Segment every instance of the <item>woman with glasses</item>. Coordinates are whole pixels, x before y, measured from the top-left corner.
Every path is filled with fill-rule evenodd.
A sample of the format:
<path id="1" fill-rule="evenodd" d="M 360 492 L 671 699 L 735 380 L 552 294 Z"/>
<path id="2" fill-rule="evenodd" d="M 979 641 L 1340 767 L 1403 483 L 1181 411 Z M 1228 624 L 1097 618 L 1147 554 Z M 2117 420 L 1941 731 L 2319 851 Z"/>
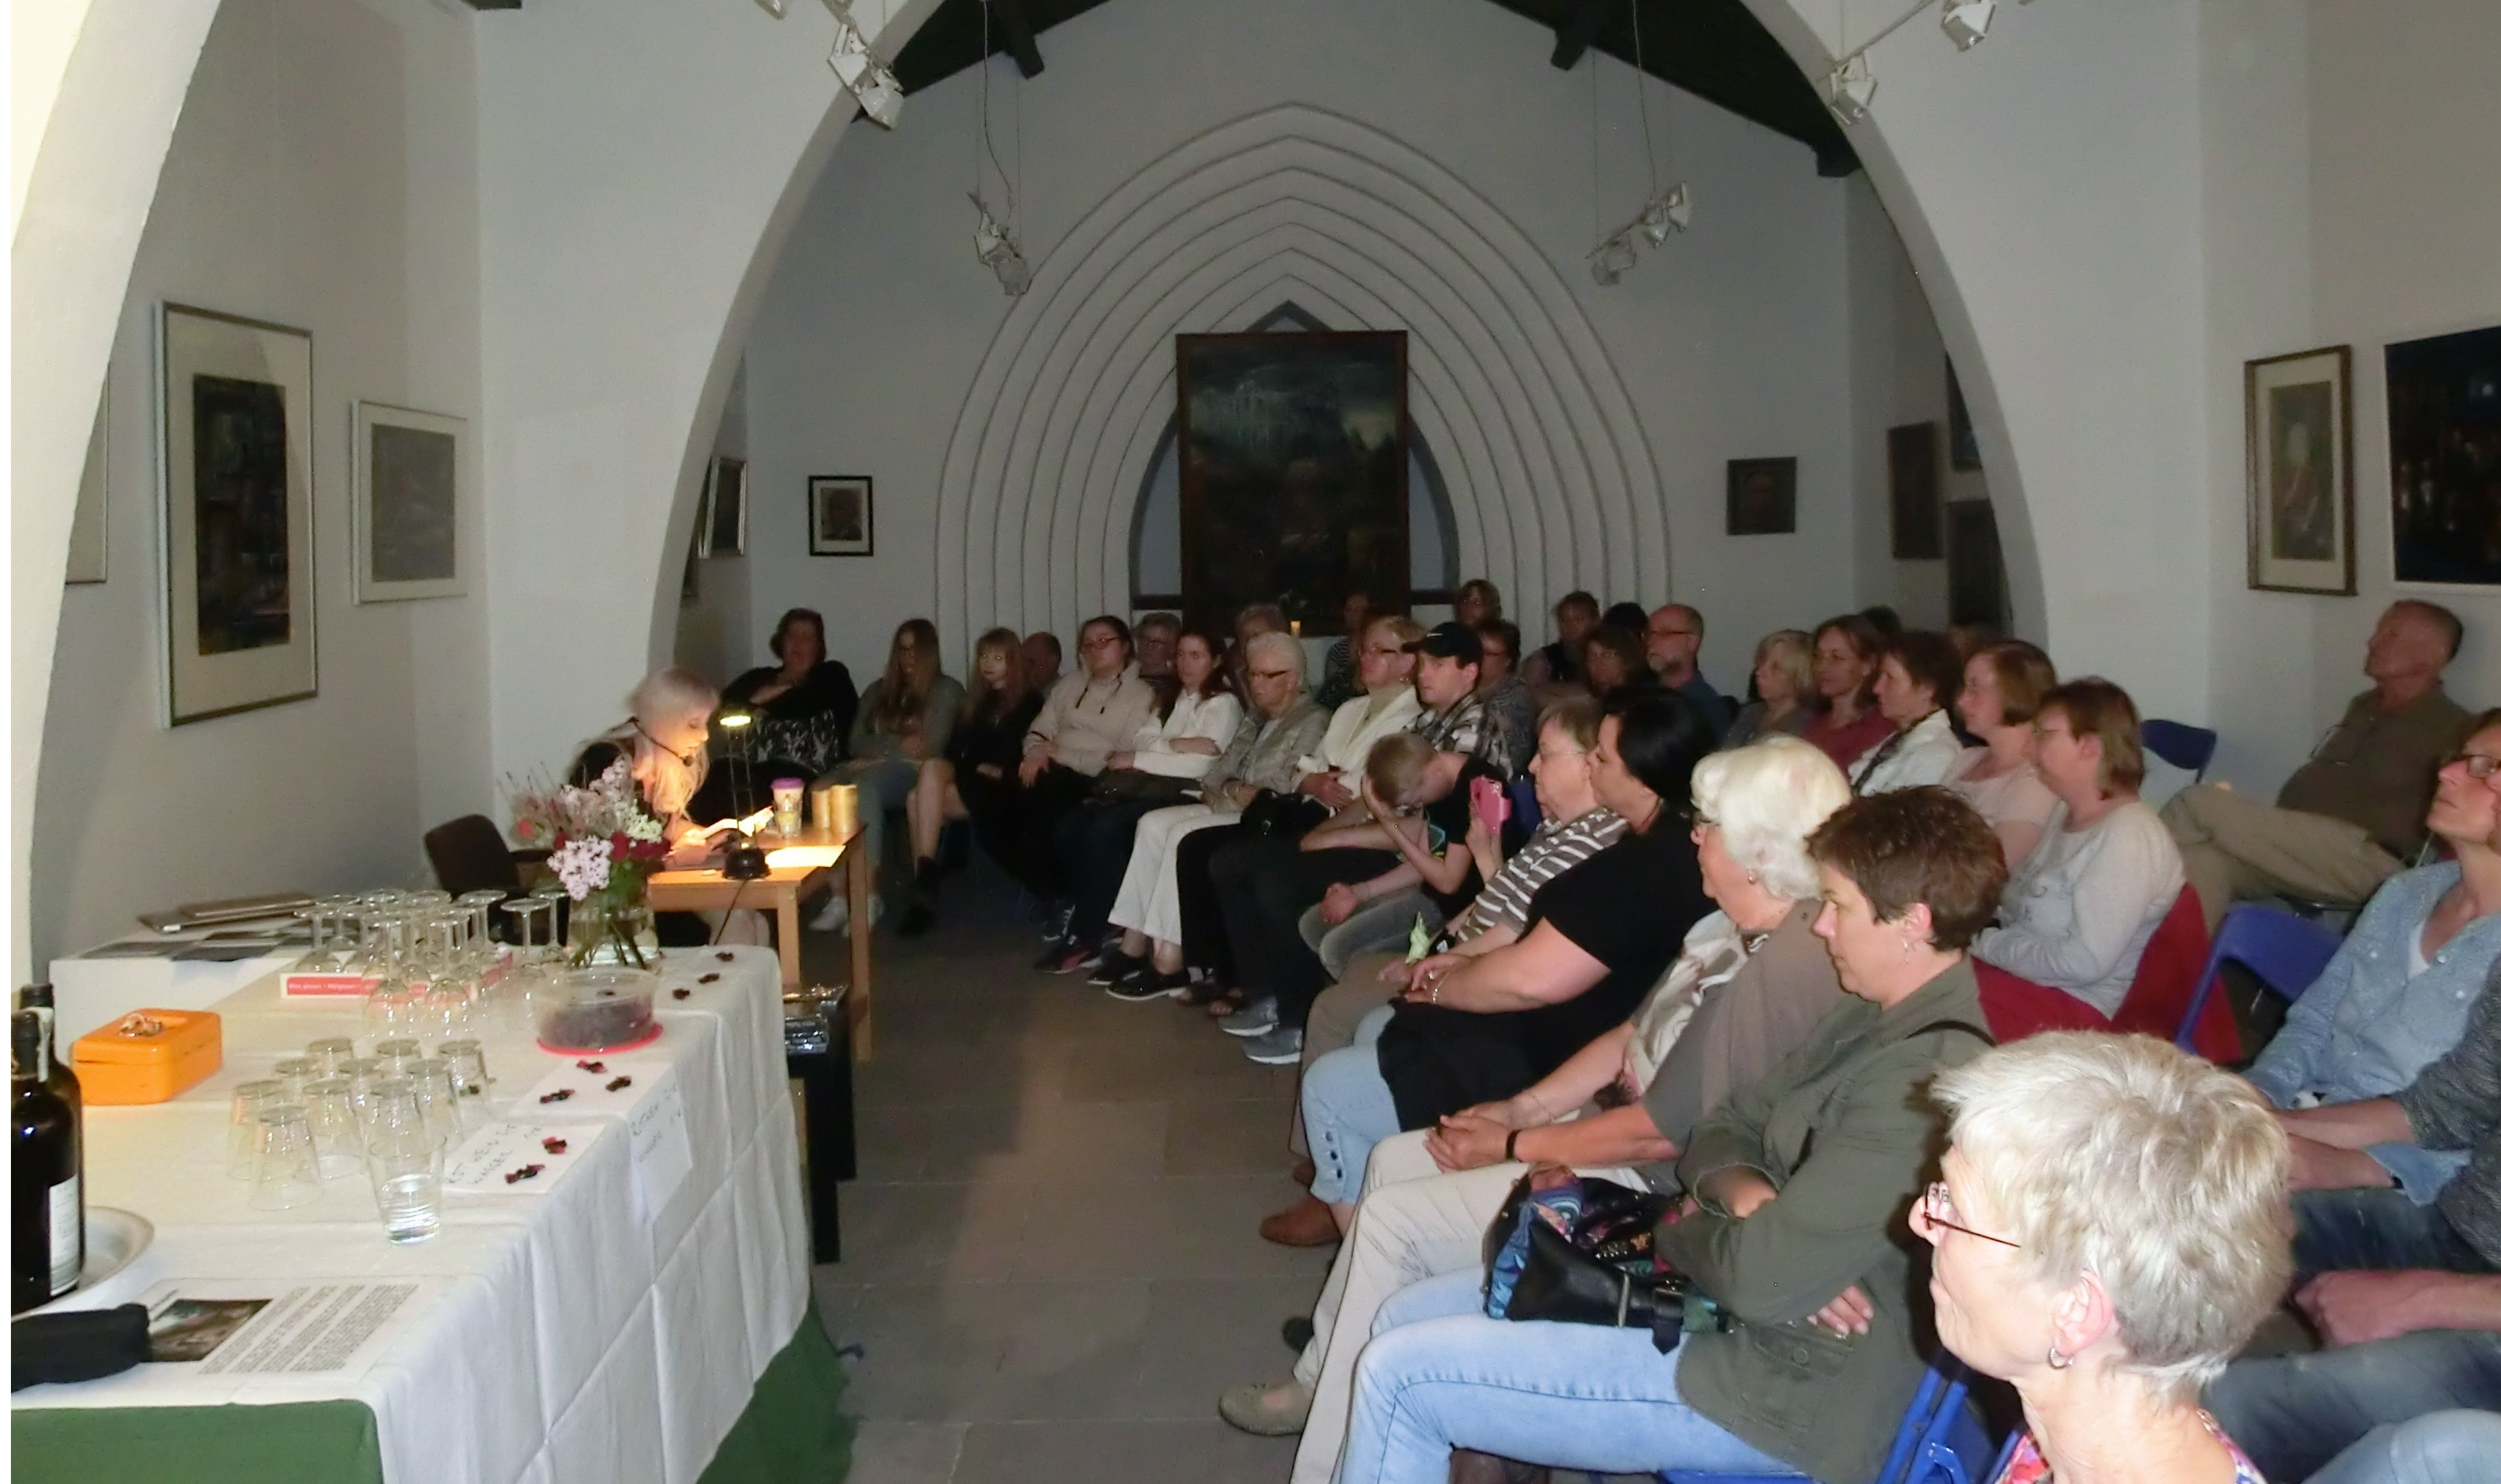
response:
<path id="1" fill-rule="evenodd" d="M 1968 1062 L 1988 1044 L 1966 951 L 2006 879 L 1995 837 L 1966 803 L 1938 787 L 1918 787 L 1851 801 L 1808 838 L 1822 899 L 1814 924 L 1849 995 L 1768 1077 L 1734 1092 L 1697 1126 L 1674 1171 L 1687 1198 L 1656 1232 L 1657 1253 L 1734 1322 L 1724 1329 L 1695 1325 L 1670 1354 L 1657 1354 L 1647 1330 L 1485 1317 L 1480 1270 L 1454 1272 L 1412 1285 L 1387 1302 L 1359 1361 L 1341 1484 L 1442 1484 L 1454 1447 L 1590 1472 L 1648 1473 L 1669 1468 L 1872 1480 L 1922 1372 L 1908 1254 L 1897 1238 L 1904 1211 L 1931 1178 L 1942 1127 L 1921 1093 L 1942 1070 Z"/>
<path id="2" fill-rule="evenodd" d="M 1058 969 L 1077 945 L 1068 929 L 1074 910 L 1073 886 L 1053 837 L 1064 816 L 1083 802 L 1115 754 L 1132 747 L 1141 729 L 1154 722 L 1161 708 L 1156 686 L 1141 676 L 1134 662 L 1134 642 L 1126 621 L 1109 613 L 1085 621 L 1078 634 L 1079 665 L 1053 686 L 1027 734 L 1017 775 L 1023 788 L 1008 869 L 1029 892 L 1051 907 L 1049 940 L 1035 967 Z"/>
<path id="3" fill-rule="evenodd" d="M 1933 1247 L 1929 1285 L 1939 1341 L 1977 1371 L 2011 1382 L 2022 1403 L 2024 1429 L 1999 1483 L 2263 1484 L 2252 1465 L 2198 1405 L 2198 1397 L 2279 1302 L 2291 1271 L 2287 1141 L 2277 1120 L 2242 1081 L 2153 1038 L 2065 1031 L 2026 1038 L 1937 1076 L 1934 1095 L 1953 1118 L 1940 1176 L 1912 1207 L 1910 1229 Z"/>

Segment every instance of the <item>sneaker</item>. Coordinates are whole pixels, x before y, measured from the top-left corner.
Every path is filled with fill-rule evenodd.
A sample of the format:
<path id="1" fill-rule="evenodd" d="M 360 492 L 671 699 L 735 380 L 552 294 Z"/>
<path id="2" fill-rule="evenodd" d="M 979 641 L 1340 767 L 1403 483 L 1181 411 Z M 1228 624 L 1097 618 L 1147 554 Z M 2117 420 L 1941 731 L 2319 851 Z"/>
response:
<path id="1" fill-rule="evenodd" d="M 1063 937 L 1055 936 L 1047 941 L 1033 963 L 1034 971 L 1056 973 L 1064 972 L 1062 966 L 1074 946 Z"/>
<path id="2" fill-rule="evenodd" d="M 1161 974 L 1148 965 L 1142 973 L 1130 974 L 1107 988 L 1106 992 L 1115 999 L 1129 1003 L 1146 1003 L 1155 1000 L 1181 996 L 1184 991 L 1188 980 L 1184 974 Z"/>
<path id="3" fill-rule="evenodd" d="M 1045 941 L 1063 940 L 1068 937 L 1075 907 L 1074 901 L 1062 901 L 1046 903 L 1042 924 Z"/>
<path id="4" fill-rule="evenodd" d="M 1303 1432 L 1313 1402 L 1312 1389 L 1292 1380 L 1273 1385 L 1247 1385 L 1228 1389 L 1219 1399 L 1218 1411 L 1225 1421 L 1244 1432 L 1262 1436 L 1289 1436 Z"/>
<path id="5" fill-rule="evenodd" d="M 1088 983 L 1098 987 L 1110 987 L 1120 983 L 1123 979 L 1135 976 L 1138 971 L 1147 967 L 1146 962 L 1131 956 L 1115 946 L 1103 949 Z"/>
<path id="6" fill-rule="evenodd" d="M 1247 1058 L 1261 1065 L 1289 1066 L 1298 1064 L 1301 1058 L 1303 1036 L 1301 1029 L 1279 1026 L 1263 1035 L 1244 1040 L 1242 1048 Z"/>
<path id="7" fill-rule="evenodd" d="M 1267 1035 L 1278 1027 L 1280 1015 L 1275 997 L 1264 997 L 1219 1019 L 1217 1025 L 1226 1033 L 1235 1037 L 1251 1038 Z"/>
<path id="8" fill-rule="evenodd" d="M 1317 1334 L 1314 1319 L 1306 1316 L 1293 1316 L 1283 1322 L 1281 1336 L 1288 1349 L 1298 1355 L 1308 1346 Z"/>
<path id="9" fill-rule="evenodd" d="M 824 905 L 807 924 L 812 931 L 830 933 L 842 933 L 848 928 L 850 920 L 850 907 L 847 895 L 839 890 L 831 894 Z"/>
<path id="10" fill-rule="evenodd" d="M 1099 950 L 1081 943 L 1071 942 L 1063 939 L 1057 955 L 1042 966 L 1049 973 L 1061 975 L 1090 970 L 1099 960 Z"/>

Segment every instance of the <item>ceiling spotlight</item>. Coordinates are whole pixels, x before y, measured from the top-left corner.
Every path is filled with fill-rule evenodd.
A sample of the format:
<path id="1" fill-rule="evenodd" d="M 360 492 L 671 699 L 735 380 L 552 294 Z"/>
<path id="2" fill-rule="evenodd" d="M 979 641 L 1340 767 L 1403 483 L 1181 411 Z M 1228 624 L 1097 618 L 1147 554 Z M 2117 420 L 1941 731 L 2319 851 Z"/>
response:
<path id="1" fill-rule="evenodd" d="M 1032 272 L 1014 241 L 1009 229 L 998 221 L 976 193 L 972 198 L 980 217 L 976 235 L 977 259 L 992 270 L 1005 292 L 1012 297 L 1021 296 L 1031 287 Z"/>
<path id="2" fill-rule="evenodd" d="M 1941 16 L 1941 26 L 1948 38 L 1961 50 L 1969 50 L 1984 39 L 1996 8 L 1996 0 L 1946 0 Z"/>
<path id="3" fill-rule="evenodd" d="M 756 0 L 761 8 L 777 18 L 784 17 L 786 11 L 786 0 Z"/>
<path id="4" fill-rule="evenodd" d="M 831 4 L 838 29 L 828 64 L 871 119 L 889 130 L 898 122 L 903 102 L 903 88 L 892 71 L 871 51 L 864 36 L 844 4 Z"/>
<path id="5" fill-rule="evenodd" d="M 1863 52 L 1851 56 L 1839 65 L 1826 79 L 1826 90 L 1829 106 L 1844 122 L 1854 122 L 1865 117 L 1877 89 L 1877 82 Z"/>
<path id="6" fill-rule="evenodd" d="M 1691 208 L 1686 185 L 1680 183 L 1667 189 L 1646 206 L 1639 223 L 1641 233 L 1652 247 L 1663 246 L 1671 235 L 1688 229 L 1691 218 Z"/>
<path id="7" fill-rule="evenodd" d="M 1602 286 L 1612 286 L 1637 263 L 1637 250 L 1626 235 L 1619 233 L 1602 244 L 1590 256 L 1591 273 L 1595 281 Z"/>

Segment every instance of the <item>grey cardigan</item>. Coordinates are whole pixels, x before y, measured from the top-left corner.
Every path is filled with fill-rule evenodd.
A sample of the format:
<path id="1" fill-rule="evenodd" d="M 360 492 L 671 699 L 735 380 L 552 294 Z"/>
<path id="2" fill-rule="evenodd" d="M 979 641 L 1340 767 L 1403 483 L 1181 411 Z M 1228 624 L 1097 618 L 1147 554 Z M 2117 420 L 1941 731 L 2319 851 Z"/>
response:
<path id="1" fill-rule="evenodd" d="M 1270 719 L 1253 712 L 1236 732 L 1233 742 L 1201 779 L 1202 798 L 1216 814 L 1232 815 L 1241 811 L 1226 794 L 1227 785 L 1238 782 L 1282 792 L 1292 792 L 1302 775 L 1296 765 L 1299 758 L 1317 749 L 1328 725 L 1329 715 L 1305 692 L 1281 715 Z"/>

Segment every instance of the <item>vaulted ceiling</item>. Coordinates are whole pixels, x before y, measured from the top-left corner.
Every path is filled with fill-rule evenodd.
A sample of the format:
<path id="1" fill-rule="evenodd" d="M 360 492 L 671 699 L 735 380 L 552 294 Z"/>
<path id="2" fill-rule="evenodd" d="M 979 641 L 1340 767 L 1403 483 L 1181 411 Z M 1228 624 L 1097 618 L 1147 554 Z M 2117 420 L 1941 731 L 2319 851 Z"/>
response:
<path id="1" fill-rule="evenodd" d="M 1546 60 L 1560 68 L 1576 67 L 1592 48 L 1633 66 L 1637 9 L 1642 68 L 1657 79 L 1812 148 L 1821 175 L 1843 177 L 1858 169 L 1858 161 L 1839 125 L 1807 79 L 1740 0 L 1491 0 L 1550 29 L 1555 42 Z M 1026 77 L 1034 77 L 1048 66 L 1040 37 L 1051 27 L 1096 8 L 1107 0 L 945 0 L 894 59 L 894 70 L 908 92 L 917 91 L 969 67 L 983 54 L 984 4 L 989 4 L 989 52 L 1013 56 Z"/>

